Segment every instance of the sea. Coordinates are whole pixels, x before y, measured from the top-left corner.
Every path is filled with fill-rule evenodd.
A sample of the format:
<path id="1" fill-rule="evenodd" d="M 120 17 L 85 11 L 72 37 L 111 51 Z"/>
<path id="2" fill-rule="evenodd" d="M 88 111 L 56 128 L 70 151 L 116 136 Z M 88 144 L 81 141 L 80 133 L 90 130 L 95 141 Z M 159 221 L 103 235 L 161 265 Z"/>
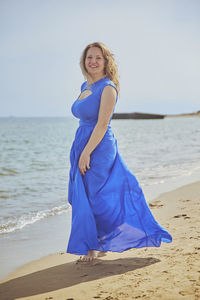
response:
<path id="1" fill-rule="evenodd" d="M 69 158 L 70 150 L 78 124 L 78 120 L 72 117 L 34 117 L 30 118 L 12 117 L 0 118 L 0 277 L 4 277 L 12 271 L 23 264 L 55 252 L 65 253 L 70 232 L 71 220 L 71 208 L 67 200 L 69 171 L 70 165 Z M 135 175 L 144 191 L 147 202 L 151 201 L 163 193 L 188 183 L 200 180 L 200 117 L 169 117 L 164 119 L 144 120 L 112 120 L 111 124 L 114 135 L 117 140 L 119 151 L 128 167 Z"/>

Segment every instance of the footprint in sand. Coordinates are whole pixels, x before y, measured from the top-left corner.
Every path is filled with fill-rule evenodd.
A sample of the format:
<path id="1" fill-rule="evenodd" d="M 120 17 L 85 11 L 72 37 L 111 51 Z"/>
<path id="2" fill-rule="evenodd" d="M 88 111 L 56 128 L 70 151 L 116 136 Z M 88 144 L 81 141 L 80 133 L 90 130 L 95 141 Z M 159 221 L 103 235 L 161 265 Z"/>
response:
<path id="1" fill-rule="evenodd" d="M 80 275 L 80 277 L 85 277 L 89 275 L 85 273 L 85 274 Z"/>
<path id="2" fill-rule="evenodd" d="M 185 200 L 177 200 L 180 202 L 187 202 L 192 200 L 187 199 Z"/>
<path id="3" fill-rule="evenodd" d="M 163 205 L 162 204 L 158 204 L 158 202 L 154 203 L 156 202 L 153 203 L 155 204 L 151 203 L 148 204 L 150 208 L 156 208 L 163 207 Z"/>
<path id="4" fill-rule="evenodd" d="M 182 217 L 187 218 L 191 218 L 186 215 L 188 214 L 180 214 L 178 215 L 173 216 L 173 218 L 178 218 Z"/>

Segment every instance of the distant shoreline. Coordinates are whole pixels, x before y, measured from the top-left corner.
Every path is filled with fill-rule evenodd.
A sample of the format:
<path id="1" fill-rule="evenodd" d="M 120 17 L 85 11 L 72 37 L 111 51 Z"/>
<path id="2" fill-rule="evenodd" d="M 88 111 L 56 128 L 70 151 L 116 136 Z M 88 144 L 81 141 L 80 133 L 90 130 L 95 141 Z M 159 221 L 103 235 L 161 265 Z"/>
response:
<path id="1" fill-rule="evenodd" d="M 192 113 L 174 114 L 161 114 L 143 113 L 139 112 L 125 113 L 114 113 L 112 119 L 162 119 L 170 117 L 185 117 L 196 116 L 200 116 L 200 111 L 199 111 Z"/>
<path id="2" fill-rule="evenodd" d="M 114 113 L 112 119 L 162 119 L 166 117 L 181 117 L 200 116 L 200 109 L 199 111 L 190 113 L 170 114 L 162 114 L 154 113 L 156 114 L 150 113 L 136 112 L 126 113 L 128 112 L 120 113 Z M 0 116 L 0 119 L 17 119 L 15 118 L 23 119 L 27 119 L 34 118 L 32 119 L 51 118 L 67 118 L 65 117 L 75 118 L 71 115 L 55 116 L 17 116 L 12 115 L 8 116 Z"/>
<path id="3" fill-rule="evenodd" d="M 175 114 L 170 115 L 172 114 L 169 114 L 165 115 L 165 117 L 186 117 L 195 116 L 200 117 L 200 110 L 198 111 L 193 113 L 189 113 Z"/>

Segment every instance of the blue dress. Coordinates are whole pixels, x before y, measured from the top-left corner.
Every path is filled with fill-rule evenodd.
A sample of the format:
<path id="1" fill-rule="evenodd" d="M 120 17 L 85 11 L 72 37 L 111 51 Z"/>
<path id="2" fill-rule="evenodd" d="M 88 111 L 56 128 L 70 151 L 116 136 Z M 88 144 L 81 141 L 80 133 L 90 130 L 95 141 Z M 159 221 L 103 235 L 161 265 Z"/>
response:
<path id="1" fill-rule="evenodd" d="M 101 97 L 102 92 L 105 86 L 110 85 L 116 89 L 115 85 L 108 77 L 104 77 L 91 85 L 90 89 L 92 94 L 81 100 L 76 100 L 72 106 L 72 112 L 75 117 L 79 118 L 79 126 L 76 132 L 70 153 L 70 161 L 71 165 L 70 169 L 68 189 L 68 200 L 72 207 L 72 221 L 71 232 L 66 252 L 74 254 L 84 255 L 88 254 L 88 250 L 92 250 L 122 252 L 131 248 L 150 247 L 159 247 L 162 241 L 168 243 L 172 241 L 172 237 L 154 218 L 145 199 L 143 192 L 135 176 L 128 168 L 122 158 L 118 150 L 117 142 L 113 134 L 110 123 L 103 138 L 91 154 L 90 169 L 86 171 L 85 176 L 80 173 L 78 165 L 80 155 L 88 141 L 97 121 Z M 81 87 L 81 92 L 88 89 L 86 80 Z"/>

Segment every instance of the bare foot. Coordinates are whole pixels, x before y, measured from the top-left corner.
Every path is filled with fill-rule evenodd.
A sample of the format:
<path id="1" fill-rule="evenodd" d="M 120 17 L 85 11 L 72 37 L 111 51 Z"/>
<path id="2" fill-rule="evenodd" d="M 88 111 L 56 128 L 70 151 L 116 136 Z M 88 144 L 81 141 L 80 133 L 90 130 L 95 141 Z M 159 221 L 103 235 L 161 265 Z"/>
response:
<path id="1" fill-rule="evenodd" d="M 98 256 L 98 251 L 94 250 L 89 250 L 88 253 L 88 255 L 81 256 L 79 260 L 77 261 L 82 262 L 91 262 L 95 260 Z"/>

